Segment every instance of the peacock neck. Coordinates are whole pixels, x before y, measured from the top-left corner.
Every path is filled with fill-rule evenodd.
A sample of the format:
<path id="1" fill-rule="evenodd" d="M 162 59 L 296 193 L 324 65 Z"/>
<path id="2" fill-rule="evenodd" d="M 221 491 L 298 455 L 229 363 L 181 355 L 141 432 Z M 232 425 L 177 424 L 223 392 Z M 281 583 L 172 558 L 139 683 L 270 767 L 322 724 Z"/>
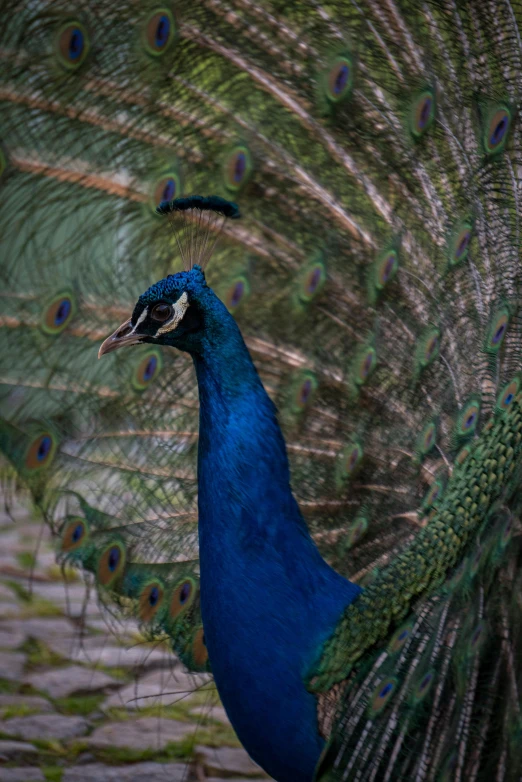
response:
<path id="1" fill-rule="evenodd" d="M 318 732 L 316 699 L 304 686 L 307 673 L 320 656 L 323 643 L 332 633 L 343 611 L 361 590 L 341 577 L 324 562 L 308 532 L 290 488 L 286 449 L 274 406 L 265 391 L 236 324 L 225 310 L 223 320 L 208 332 L 194 359 L 200 393 L 200 430 L 198 460 L 200 566 L 201 570 L 201 609 L 207 647 L 218 691 L 240 740 L 251 755 L 279 782 L 310 782 L 324 743 Z"/>
<path id="2" fill-rule="evenodd" d="M 315 567 L 326 566 L 311 538 L 290 488 L 290 475 L 285 443 L 277 419 L 276 408 L 266 393 L 235 321 L 229 316 L 229 320 L 218 332 L 205 339 L 203 350 L 194 357 L 199 389 L 200 407 L 200 426 L 198 460 L 200 535 L 205 542 L 206 532 L 237 548 L 266 550 L 270 556 L 279 536 L 285 546 L 292 540 L 292 556 L 300 562 L 312 558 Z"/>

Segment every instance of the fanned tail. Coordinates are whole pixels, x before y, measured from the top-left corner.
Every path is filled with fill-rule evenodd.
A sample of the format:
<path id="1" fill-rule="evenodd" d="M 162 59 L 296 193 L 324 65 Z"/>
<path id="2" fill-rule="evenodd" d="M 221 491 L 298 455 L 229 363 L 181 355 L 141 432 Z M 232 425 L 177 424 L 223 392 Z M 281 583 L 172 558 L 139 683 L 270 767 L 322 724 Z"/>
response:
<path id="1" fill-rule="evenodd" d="M 264 383 L 280 410 L 297 498 L 320 550 L 334 567 L 368 589 L 348 613 L 310 678 L 315 689 L 335 693 L 324 710 L 331 739 L 318 776 L 325 779 L 515 779 L 520 768 L 520 533 L 519 510 L 521 322 L 520 313 L 520 104 L 522 84 L 521 8 L 515 3 L 425 2 L 256 3 L 220 0 L 115 6 L 99 3 L 3 3 L 0 52 L 2 239 L 2 450 L 7 456 L 6 476 L 25 488 L 59 534 L 59 554 L 92 573 L 104 598 L 137 615 L 153 636 L 168 634 L 181 658 L 196 671 L 208 668 L 198 604 L 196 483 L 197 391 L 187 357 L 142 346 L 97 363 L 98 344 L 130 313 L 137 294 L 161 276 L 182 267 L 175 238 L 154 210 L 183 193 L 213 193 L 240 203 L 243 221 L 227 221 L 208 267 L 208 281 L 236 317 Z"/>

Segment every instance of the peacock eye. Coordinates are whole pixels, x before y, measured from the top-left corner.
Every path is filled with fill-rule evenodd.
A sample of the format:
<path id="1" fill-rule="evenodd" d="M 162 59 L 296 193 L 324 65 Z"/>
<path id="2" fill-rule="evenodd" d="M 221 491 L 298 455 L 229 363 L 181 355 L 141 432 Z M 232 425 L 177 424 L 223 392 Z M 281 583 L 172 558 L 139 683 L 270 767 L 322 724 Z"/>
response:
<path id="1" fill-rule="evenodd" d="M 152 319 L 159 322 L 164 322 L 168 320 L 172 315 L 172 308 L 170 305 L 163 303 L 159 303 L 152 308 L 151 315 Z"/>

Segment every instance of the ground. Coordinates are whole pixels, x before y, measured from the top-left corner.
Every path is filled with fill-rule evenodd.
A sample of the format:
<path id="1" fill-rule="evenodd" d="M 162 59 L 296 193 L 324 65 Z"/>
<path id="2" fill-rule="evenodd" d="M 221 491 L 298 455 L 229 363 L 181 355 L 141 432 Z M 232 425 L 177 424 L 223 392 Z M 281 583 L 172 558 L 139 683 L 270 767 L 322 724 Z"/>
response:
<path id="1" fill-rule="evenodd" d="M 167 648 L 143 643 L 136 625 L 117 626 L 114 633 L 107 631 L 107 618 L 76 574 L 64 575 L 56 565 L 50 535 L 23 505 L 16 503 L 0 515 L 0 782 L 143 782 L 201 782 L 226 778 L 238 781 L 268 779 L 242 749 L 226 717 L 210 677 L 187 673 Z"/>

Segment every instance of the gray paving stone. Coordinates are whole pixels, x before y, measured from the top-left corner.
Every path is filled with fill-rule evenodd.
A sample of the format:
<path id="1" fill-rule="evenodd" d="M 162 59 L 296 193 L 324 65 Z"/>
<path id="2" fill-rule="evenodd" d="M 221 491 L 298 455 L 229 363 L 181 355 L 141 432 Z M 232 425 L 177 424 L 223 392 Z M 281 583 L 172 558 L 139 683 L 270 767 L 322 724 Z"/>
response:
<path id="1" fill-rule="evenodd" d="M 54 712 L 54 708 L 50 702 L 44 698 L 39 696 L 22 695 L 14 694 L 0 694 L 0 711 L 8 709 L 11 707 L 25 707 L 40 712 Z"/>
<path id="2" fill-rule="evenodd" d="M 6 584 L 0 583 L 0 601 L 8 600 L 12 600 L 13 598 L 13 590 L 8 586 Z"/>
<path id="3" fill-rule="evenodd" d="M 0 768 L 0 782 L 45 782 L 45 778 L 41 769 L 37 768 L 24 767 L 22 768 Z"/>
<path id="4" fill-rule="evenodd" d="M 103 672 L 78 666 L 72 665 L 65 667 L 34 672 L 24 677 L 24 682 L 31 685 L 36 689 L 46 692 L 52 698 L 59 698 L 100 691 L 113 687 L 121 686 L 121 682 Z"/>
<path id="5" fill-rule="evenodd" d="M 32 744 L 25 742 L 6 740 L 0 740 L 0 760 L 12 760 L 21 757 L 36 755 L 38 751 Z"/>
<path id="6" fill-rule="evenodd" d="M 195 728 L 193 724 L 179 722 L 171 719 L 151 717 L 144 717 L 139 719 L 110 723 L 97 728 L 87 741 L 88 745 L 92 748 L 128 748 L 136 750 L 163 749 L 168 743 L 180 741 L 186 736 L 194 733 Z"/>
<path id="7" fill-rule="evenodd" d="M 195 755 L 204 767 L 207 774 L 213 774 L 217 776 L 223 776 L 226 774 L 239 774 L 249 777 L 266 777 L 265 773 L 249 756 L 243 748 L 220 747 L 215 748 L 198 745 L 195 749 Z"/>
<path id="8" fill-rule="evenodd" d="M 63 600 L 68 596 L 72 602 L 84 602 L 86 595 L 86 586 L 80 583 L 68 584 L 61 582 L 50 582 L 46 583 L 39 583 L 37 586 L 38 595 L 50 601 Z"/>
<path id="9" fill-rule="evenodd" d="M 0 652 L 0 678 L 6 679 L 10 681 L 18 682 L 22 678 L 24 667 L 26 660 L 26 655 L 21 653 L 8 651 L 9 652 Z"/>
<path id="10" fill-rule="evenodd" d="M 77 716 L 66 716 L 59 714 L 42 714 L 22 717 L 15 717 L 2 722 L 2 731 L 7 734 L 31 741 L 36 739 L 49 740 L 55 739 L 60 740 L 65 740 L 84 735 L 87 731 L 89 726 L 87 721 L 83 717 Z"/>
<path id="11" fill-rule="evenodd" d="M 45 599 L 62 609 L 67 616 L 75 617 L 100 615 L 100 609 L 93 592 L 85 603 L 86 593 L 86 588 L 82 583 L 65 585 L 63 582 L 51 582 L 49 583 L 39 583 L 33 591 L 41 598 Z"/>
<path id="12" fill-rule="evenodd" d="M 127 647 L 115 645 L 112 637 L 94 636 L 81 638 L 77 635 L 75 636 L 52 639 L 48 642 L 49 647 L 58 654 L 75 662 L 82 663 L 92 663 L 108 667 L 133 669 L 140 668 L 167 668 L 171 666 L 174 658 L 171 653 L 142 645 L 138 645 Z"/>
<path id="13" fill-rule="evenodd" d="M 190 714 L 197 718 L 201 717 L 218 721 L 226 725 L 231 725 L 225 710 L 222 706 L 213 706 L 211 707 L 201 706 L 191 710 Z"/>
<path id="14" fill-rule="evenodd" d="M 203 685 L 210 681 L 210 677 L 206 675 L 185 673 L 180 667 L 176 667 L 171 671 L 157 671 L 147 674 L 110 695 L 103 705 L 104 709 L 124 706 L 128 709 L 140 709 L 145 707 L 162 705 L 163 706 L 171 705 L 177 702 L 182 698 L 186 699 L 186 694 L 196 692 Z"/>
<path id="15" fill-rule="evenodd" d="M 3 632 L 13 632 L 19 634 L 23 634 L 24 640 L 29 637 L 35 638 L 44 642 L 51 638 L 62 637 L 78 631 L 76 627 L 69 619 L 58 617 L 34 617 L 36 618 L 18 619 L 13 619 L 4 621 L 0 623 L 0 629 Z"/>
<path id="16" fill-rule="evenodd" d="M 184 782 L 188 779 L 187 768 L 184 764 L 146 762 L 123 766 L 107 766 L 101 763 L 89 764 L 65 770 L 61 782 Z"/>
<path id="17" fill-rule="evenodd" d="M 7 618 L 16 617 L 20 612 L 20 606 L 16 603 L 11 601 L 7 602 L 3 600 L 0 604 L 0 618 Z"/>
<path id="18" fill-rule="evenodd" d="M 3 625 L 0 623 L 0 649 L 16 649 L 25 641 L 26 637 L 24 633 L 20 630 L 8 631 L 3 629 Z"/>

